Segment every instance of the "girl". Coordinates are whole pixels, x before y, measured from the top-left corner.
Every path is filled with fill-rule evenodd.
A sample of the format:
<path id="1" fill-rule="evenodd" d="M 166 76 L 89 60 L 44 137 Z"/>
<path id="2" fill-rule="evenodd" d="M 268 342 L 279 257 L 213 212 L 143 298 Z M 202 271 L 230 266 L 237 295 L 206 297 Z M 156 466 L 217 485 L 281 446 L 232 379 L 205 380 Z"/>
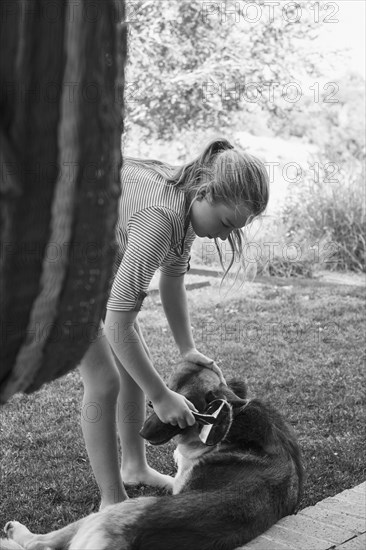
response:
<path id="1" fill-rule="evenodd" d="M 150 354 L 137 320 L 137 316 L 154 272 L 160 268 L 160 296 L 167 319 L 182 358 L 219 371 L 215 363 L 196 349 L 191 330 L 183 277 L 189 266 L 189 252 L 195 236 L 217 239 L 228 239 L 233 252 L 230 268 L 235 256 L 242 253 L 242 228 L 265 210 L 268 200 L 268 177 L 264 165 L 258 159 L 238 151 L 224 138 L 210 143 L 197 159 L 178 168 L 156 161 L 125 159 L 122 171 L 122 193 L 116 234 L 119 251 L 118 265 L 107 306 L 107 311 L 101 337 L 92 344 L 82 362 L 81 370 L 84 386 L 84 412 L 92 402 L 100 412 L 96 421 L 88 421 L 87 415 L 82 415 L 82 428 L 91 465 L 101 492 L 101 509 L 108 505 L 128 498 L 123 484 L 143 482 L 155 486 L 171 486 L 172 479 L 150 468 L 146 462 L 144 440 L 138 435 L 145 418 L 145 395 L 150 399 L 158 416 L 163 422 L 186 427 L 194 424 L 195 420 L 191 412 L 194 406 L 182 396 L 168 389 L 153 366 Z M 117 421 L 122 450 L 122 466 L 119 470 L 115 424 L 117 402 Z"/>

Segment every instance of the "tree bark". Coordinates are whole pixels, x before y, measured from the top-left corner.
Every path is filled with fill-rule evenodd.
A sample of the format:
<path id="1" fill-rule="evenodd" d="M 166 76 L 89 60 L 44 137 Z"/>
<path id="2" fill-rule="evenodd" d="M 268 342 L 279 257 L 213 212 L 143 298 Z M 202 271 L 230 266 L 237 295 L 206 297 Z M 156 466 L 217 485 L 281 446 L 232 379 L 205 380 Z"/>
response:
<path id="1" fill-rule="evenodd" d="M 123 97 L 123 73 L 126 54 L 126 35 L 123 23 L 124 3 L 111 0 L 9 0 L 5 0 L 0 7 L 0 73 L 2 90 L 0 95 L 1 291 L 1 351 L 0 400 L 3 404 L 16 392 L 33 392 L 44 383 L 65 374 L 77 365 L 93 339 L 97 337 L 99 324 L 108 295 L 115 251 L 114 234 L 120 191 L 121 144 Z"/>

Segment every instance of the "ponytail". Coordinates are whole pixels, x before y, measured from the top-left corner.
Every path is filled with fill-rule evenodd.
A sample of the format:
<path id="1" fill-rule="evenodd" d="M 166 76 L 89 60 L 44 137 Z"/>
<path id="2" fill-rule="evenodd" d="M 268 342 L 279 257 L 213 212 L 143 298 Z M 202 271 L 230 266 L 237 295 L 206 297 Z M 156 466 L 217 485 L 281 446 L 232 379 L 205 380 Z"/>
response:
<path id="1" fill-rule="evenodd" d="M 200 156 L 202 164 L 210 163 L 215 156 L 220 152 L 231 149 L 234 149 L 233 145 L 225 138 L 220 138 L 222 139 L 217 139 L 209 142 Z"/>

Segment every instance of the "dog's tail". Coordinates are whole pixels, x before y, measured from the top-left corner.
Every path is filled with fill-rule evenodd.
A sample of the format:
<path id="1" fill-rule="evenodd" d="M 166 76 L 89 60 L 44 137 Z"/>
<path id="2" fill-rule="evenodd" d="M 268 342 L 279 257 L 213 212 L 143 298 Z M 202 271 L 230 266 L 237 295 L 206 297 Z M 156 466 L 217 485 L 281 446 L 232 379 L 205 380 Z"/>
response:
<path id="1" fill-rule="evenodd" d="M 0 550 L 24 550 L 24 548 L 25 547 L 21 546 L 12 540 L 7 538 L 0 538 Z"/>
<path id="2" fill-rule="evenodd" d="M 143 514 L 139 516 L 130 550 L 186 550 L 192 548 L 200 548 L 200 550 L 211 550 L 215 548 L 222 550 L 232 550 L 244 544 L 264 531 L 279 519 L 271 501 L 271 496 L 263 485 L 262 496 L 258 497 L 258 489 L 240 491 L 238 484 L 221 489 L 205 492 L 195 490 L 168 497 L 159 498 L 155 503 L 145 509 Z M 257 514 L 258 498 L 261 499 L 261 514 Z"/>

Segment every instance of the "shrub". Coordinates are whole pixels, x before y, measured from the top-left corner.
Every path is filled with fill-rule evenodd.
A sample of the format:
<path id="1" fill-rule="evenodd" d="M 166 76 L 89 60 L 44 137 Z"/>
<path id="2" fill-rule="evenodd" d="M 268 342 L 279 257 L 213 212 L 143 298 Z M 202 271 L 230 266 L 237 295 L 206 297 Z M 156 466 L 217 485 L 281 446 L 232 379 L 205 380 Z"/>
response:
<path id="1" fill-rule="evenodd" d="M 287 238 L 306 239 L 315 243 L 327 243 L 320 251 L 320 263 L 324 263 L 325 269 L 340 270 L 365 271 L 365 233 L 366 225 L 365 202 L 365 189 L 363 183 L 362 166 L 361 162 L 354 159 L 346 164 L 339 172 L 336 178 L 326 177 L 321 181 L 304 181 L 300 188 L 290 196 L 282 212 L 283 222 L 287 228 Z"/>

